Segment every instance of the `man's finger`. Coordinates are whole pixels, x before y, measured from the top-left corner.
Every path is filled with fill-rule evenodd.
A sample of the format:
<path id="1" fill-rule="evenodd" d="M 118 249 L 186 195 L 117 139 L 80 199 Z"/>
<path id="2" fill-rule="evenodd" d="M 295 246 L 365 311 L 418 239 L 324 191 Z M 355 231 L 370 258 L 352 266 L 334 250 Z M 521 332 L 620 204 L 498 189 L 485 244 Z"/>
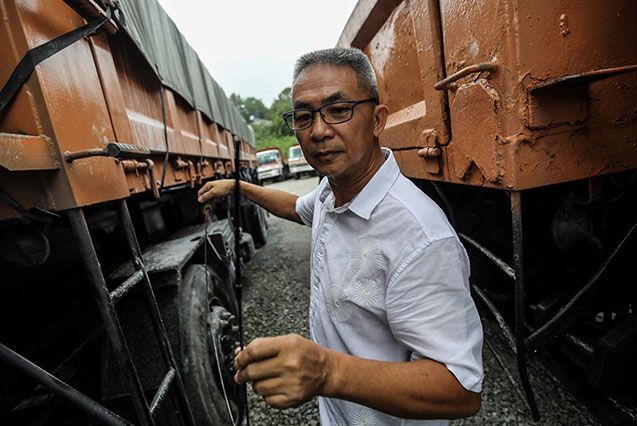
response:
<path id="1" fill-rule="evenodd" d="M 215 193 L 215 189 L 214 187 L 210 189 L 210 190 L 199 196 L 198 201 L 201 203 L 210 201 L 213 202 L 217 202 L 221 201 L 222 196 L 218 195 L 220 194 Z"/>
<path id="2" fill-rule="evenodd" d="M 199 189 L 198 194 L 199 197 L 208 191 L 213 187 L 213 182 L 207 182 Z"/>
<path id="3" fill-rule="evenodd" d="M 280 341 L 279 337 L 266 337 L 264 338 L 258 338 L 254 340 L 244 348 L 244 350 L 239 353 L 235 359 L 235 367 L 238 369 L 243 369 L 250 363 L 277 356 L 280 351 Z"/>
<path id="4" fill-rule="evenodd" d="M 286 390 L 282 388 L 282 382 L 277 378 L 271 378 L 252 382 L 252 387 L 255 394 L 265 397 L 281 393 L 282 393 Z"/>
<path id="5" fill-rule="evenodd" d="M 296 407 L 300 405 L 300 401 L 292 400 L 285 394 L 277 394 L 264 397 L 265 402 L 269 405 L 275 408 L 282 409 Z"/>
<path id="6" fill-rule="evenodd" d="M 261 360 L 252 362 L 242 369 L 239 368 L 235 376 L 235 381 L 241 384 L 252 381 L 258 381 L 273 378 L 281 375 L 281 370 L 280 361 L 273 357 Z"/>

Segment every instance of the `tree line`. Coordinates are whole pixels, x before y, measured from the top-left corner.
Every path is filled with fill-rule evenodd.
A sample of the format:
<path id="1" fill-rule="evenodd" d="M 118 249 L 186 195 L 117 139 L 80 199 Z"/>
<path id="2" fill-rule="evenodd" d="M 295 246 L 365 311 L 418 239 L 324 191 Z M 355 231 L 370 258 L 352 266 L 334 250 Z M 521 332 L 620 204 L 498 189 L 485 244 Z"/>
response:
<path id="1" fill-rule="evenodd" d="M 261 100 L 254 97 L 250 97 L 244 98 L 237 94 L 233 93 L 230 95 L 230 99 L 238 109 L 242 116 L 246 121 L 254 129 L 257 149 L 262 149 L 272 147 L 278 147 L 287 155 L 289 147 L 297 143 L 293 132 L 287 127 L 281 115 L 291 109 L 291 88 L 287 87 L 281 91 L 277 98 L 272 103 L 268 109 Z"/>

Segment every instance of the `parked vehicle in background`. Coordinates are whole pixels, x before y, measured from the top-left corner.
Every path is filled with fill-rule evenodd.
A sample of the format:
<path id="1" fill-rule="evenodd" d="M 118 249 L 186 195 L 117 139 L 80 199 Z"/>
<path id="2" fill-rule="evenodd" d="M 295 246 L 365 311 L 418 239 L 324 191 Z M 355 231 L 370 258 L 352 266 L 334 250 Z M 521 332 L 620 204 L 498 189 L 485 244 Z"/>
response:
<path id="1" fill-rule="evenodd" d="M 309 165 L 304 156 L 300 145 L 295 145 L 289 148 L 288 160 L 290 173 L 295 179 L 299 179 L 303 173 L 311 174 L 315 175 L 316 173 L 314 169 Z"/>
<path id="2" fill-rule="evenodd" d="M 287 159 L 278 147 L 272 147 L 257 151 L 258 165 L 257 171 L 259 180 L 263 181 L 267 179 L 272 179 L 278 181 L 284 180 L 290 176 L 290 173 Z"/>

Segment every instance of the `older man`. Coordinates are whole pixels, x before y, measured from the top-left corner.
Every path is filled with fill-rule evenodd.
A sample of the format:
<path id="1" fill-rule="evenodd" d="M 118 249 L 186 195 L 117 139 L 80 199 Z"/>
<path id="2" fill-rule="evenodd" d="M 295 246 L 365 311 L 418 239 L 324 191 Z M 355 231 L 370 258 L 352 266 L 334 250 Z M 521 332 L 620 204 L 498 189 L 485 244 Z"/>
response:
<path id="1" fill-rule="evenodd" d="M 336 48 L 307 53 L 297 61 L 293 78 L 292 96 L 293 110 L 283 115 L 289 127 L 293 129 L 309 163 L 325 177 L 313 192 L 301 198 L 285 192 L 241 182 L 241 193 L 276 215 L 312 227 L 310 326 L 312 341 L 293 335 L 254 339 L 236 358 L 237 371 L 236 382 L 252 382 L 253 390 L 275 408 L 295 407 L 318 394 L 322 425 L 446 425 L 446 419 L 470 416 L 479 410 L 482 379 L 482 327 L 468 288 L 469 263 L 464 249 L 441 209 L 401 174 L 390 150 L 381 148 L 378 139 L 386 123 L 389 109 L 380 103 L 375 74 L 365 55 L 357 49 Z M 222 198 L 232 191 L 233 181 L 210 181 L 200 190 L 200 202 Z"/>

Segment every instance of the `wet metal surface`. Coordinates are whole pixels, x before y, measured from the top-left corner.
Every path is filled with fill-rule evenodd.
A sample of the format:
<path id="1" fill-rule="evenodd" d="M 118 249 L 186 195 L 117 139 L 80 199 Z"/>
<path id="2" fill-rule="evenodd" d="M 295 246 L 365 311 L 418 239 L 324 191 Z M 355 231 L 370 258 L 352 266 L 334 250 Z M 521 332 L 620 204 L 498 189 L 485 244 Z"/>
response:
<path id="1" fill-rule="evenodd" d="M 59 211 L 124 198 L 136 193 L 153 192 L 157 196 L 159 192 L 158 178 L 165 174 L 164 187 L 200 182 L 216 175 L 219 170 L 225 174 L 232 163 L 232 133 L 202 116 L 171 90 L 161 86 L 156 76 L 128 38 L 120 34 L 101 33 L 77 42 L 41 62 L 10 103 L 0 114 L 0 164 L 0 178 L 3 188 L 28 208 L 37 207 Z M 0 43 L 0 87 L 4 85 L 24 53 L 84 24 L 84 20 L 64 2 L 1 0 Z M 135 145 L 151 151 L 147 172 L 127 173 L 116 160 L 99 156 L 78 158 L 71 163 L 62 161 L 64 152 L 97 152 L 113 142 Z M 240 149 L 240 160 L 246 165 L 256 165 L 255 151 L 243 140 Z M 70 2 L 88 12 L 101 14 L 92 0 Z M 164 140 L 164 118 L 162 114 L 160 93 L 165 96 L 168 145 Z M 188 167 L 176 168 L 164 156 L 168 150 L 170 161 L 179 155 Z M 0 220 L 16 215 L 0 204 Z M 12 171 L 30 171 L 16 176 Z M 51 171 L 47 176 L 40 171 Z"/>
<path id="2" fill-rule="evenodd" d="M 637 73 L 631 72 L 637 62 L 637 34 L 632 23 L 637 19 L 635 3 L 617 0 L 601 3 L 572 0 L 562 2 L 499 0 L 406 0 L 398 3 L 361 0 L 350 18 L 339 43 L 359 47 L 369 56 L 378 76 L 381 101 L 389 106 L 390 115 L 380 143 L 393 149 L 402 172 L 411 177 L 498 188 L 520 190 L 596 176 L 637 167 Z M 434 166 L 417 153 L 426 146 L 439 147 L 442 153 Z M 448 89 L 449 116 L 440 91 L 435 90 L 436 83 Z M 439 135 L 436 145 L 429 145 L 422 136 L 433 130 Z M 442 70 L 436 58 L 444 54 Z"/>
<path id="3" fill-rule="evenodd" d="M 637 65 L 630 66 L 598 70 L 572 75 L 562 77 L 552 80 L 531 85 L 527 90 L 530 92 L 551 88 L 569 87 L 570 86 L 588 84 L 593 82 L 629 72 L 636 71 L 637 69 Z"/>

